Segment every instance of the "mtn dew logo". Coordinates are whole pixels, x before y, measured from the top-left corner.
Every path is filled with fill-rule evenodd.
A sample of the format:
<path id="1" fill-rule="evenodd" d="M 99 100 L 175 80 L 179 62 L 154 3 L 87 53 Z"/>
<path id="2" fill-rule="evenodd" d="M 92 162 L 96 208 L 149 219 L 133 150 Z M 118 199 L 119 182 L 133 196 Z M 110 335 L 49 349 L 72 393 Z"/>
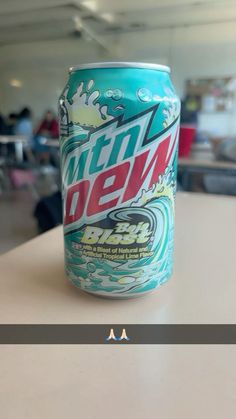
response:
<path id="1" fill-rule="evenodd" d="M 87 142 L 67 155 L 63 165 L 63 183 L 65 190 L 65 216 L 64 220 L 66 232 L 78 227 L 86 222 L 93 222 L 102 218 L 113 208 L 126 206 L 137 199 L 138 195 L 142 189 L 148 190 L 158 183 L 159 176 L 164 174 L 166 168 L 170 162 L 176 149 L 178 129 L 177 121 L 154 137 L 149 137 L 149 130 L 153 115 L 157 111 L 158 105 L 124 122 L 121 117 L 113 120 L 91 134 Z"/>
<path id="2" fill-rule="evenodd" d="M 176 163 L 179 120 L 179 102 L 175 94 L 168 88 L 166 94 L 141 88 L 137 77 L 137 86 L 131 87 L 135 90 L 127 100 L 122 85 L 96 88 L 94 80 L 80 82 L 76 91 L 66 89 L 60 103 L 61 117 L 61 154 L 64 209 L 64 229 L 66 270 L 71 282 L 86 291 L 113 296 L 132 295 L 149 291 L 165 281 L 171 275 L 172 267 L 174 213 L 174 200 L 176 185 Z M 103 79 L 101 86 L 105 83 L 105 71 L 109 73 L 110 69 L 103 69 Z M 130 97 L 135 105 L 135 115 L 132 111 Z M 156 74 L 148 74 L 149 82 L 154 75 L 156 87 Z M 128 83 L 125 78 L 126 89 Z"/>

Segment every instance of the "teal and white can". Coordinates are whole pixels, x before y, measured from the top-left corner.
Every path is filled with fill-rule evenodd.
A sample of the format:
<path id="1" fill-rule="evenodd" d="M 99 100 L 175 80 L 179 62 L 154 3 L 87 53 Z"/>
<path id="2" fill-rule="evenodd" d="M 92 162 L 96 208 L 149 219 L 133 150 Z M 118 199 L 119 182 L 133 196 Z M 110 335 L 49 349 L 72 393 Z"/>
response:
<path id="1" fill-rule="evenodd" d="M 166 66 L 138 63 L 107 62 L 77 66 L 70 69 L 69 80 L 59 100 L 60 122 L 60 142 L 62 181 L 65 257 L 66 273 L 73 284 L 87 292 L 111 298 L 135 297 L 154 290 L 171 276 L 173 261 L 174 202 L 175 198 L 180 103 L 170 79 L 170 70 Z"/>

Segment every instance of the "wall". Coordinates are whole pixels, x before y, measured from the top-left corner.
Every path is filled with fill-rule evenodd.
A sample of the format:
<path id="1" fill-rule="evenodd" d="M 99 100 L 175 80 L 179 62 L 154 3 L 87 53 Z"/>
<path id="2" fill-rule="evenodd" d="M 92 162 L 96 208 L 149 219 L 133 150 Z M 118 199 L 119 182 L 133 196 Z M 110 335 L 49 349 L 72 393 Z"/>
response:
<path id="1" fill-rule="evenodd" d="M 73 40 L 61 41 L 20 45 L 0 48 L 0 53 L 3 58 L 0 68 L 1 72 L 0 83 L 0 96 L 1 100 L 0 107 L 0 112 L 17 111 L 24 106 L 28 105 L 32 107 L 36 119 L 38 119 L 47 108 L 51 108 L 57 111 L 57 101 L 58 97 L 66 83 L 68 68 L 71 64 L 91 60 L 91 56 L 96 61 L 102 55 L 96 47 L 92 44 L 89 48 L 85 45 Z M 12 79 L 19 79 L 22 83 L 22 87 L 20 88 L 10 86 L 9 81 Z"/>
<path id="2" fill-rule="evenodd" d="M 1 63 L 0 94 L 1 105 L 0 111 L 5 112 L 18 109 L 26 104 L 31 105 L 37 119 L 47 107 L 56 109 L 57 98 L 66 81 L 67 68 L 72 64 L 83 62 L 105 60 L 137 60 L 158 62 L 169 64 L 172 69 L 172 77 L 178 93 L 182 96 L 184 92 L 184 83 L 187 78 L 236 75 L 236 27 L 235 22 L 227 22 L 177 28 L 170 28 L 151 31 L 123 34 L 116 38 L 110 36 L 106 38 L 107 43 L 114 49 L 114 53 L 107 54 L 93 42 L 87 42 L 75 39 L 70 39 L 51 42 L 20 45 L 0 48 Z M 12 77 L 22 80 L 23 85 L 20 89 L 9 86 L 9 81 Z M 233 128 L 236 133 L 236 123 Z M 225 122 L 225 129 L 229 126 Z"/>

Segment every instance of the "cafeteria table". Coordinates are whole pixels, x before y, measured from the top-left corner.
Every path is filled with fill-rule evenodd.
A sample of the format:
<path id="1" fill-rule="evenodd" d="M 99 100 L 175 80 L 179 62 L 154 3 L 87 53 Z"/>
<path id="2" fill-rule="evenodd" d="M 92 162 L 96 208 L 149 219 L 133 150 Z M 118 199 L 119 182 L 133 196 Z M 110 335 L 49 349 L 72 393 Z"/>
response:
<path id="1" fill-rule="evenodd" d="M 231 176 L 235 176 L 236 180 L 236 163 L 234 162 L 214 159 L 214 160 L 205 159 L 187 158 L 180 157 L 178 160 L 178 174 L 182 174 L 182 185 L 185 191 L 188 191 L 192 189 L 192 175 L 198 174 L 202 175 L 206 175 L 211 174 L 218 176 L 222 175 Z"/>
<path id="2" fill-rule="evenodd" d="M 0 135 L 0 144 L 5 145 L 9 144 L 13 144 L 15 148 L 15 154 L 16 160 L 18 163 L 22 163 L 23 161 L 23 155 L 24 147 L 26 147 L 29 143 L 29 141 L 27 137 L 22 135 Z"/>
<path id="3" fill-rule="evenodd" d="M 6 344 L 0 345 L 0 402 L 1 418 L 8 419 L 44 418 L 119 419 L 165 419 L 234 418 L 236 409 L 236 347 L 232 345 L 131 345 L 122 344 L 111 345 L 104 340 L 104 345 L 14 345 Z M 62 228 L 58 227 L 0 256 L 0 318 L 2 324 L 113 324 L 115 329 L 115 324 L 234 324 L 236 320 L 236 267 L 234 263 L 236 228 L 236 199 L 232 197 L 221 197 L 200 194 L 178 193 L 176 207 L 175 258 L 173 277 L 152 294 L 129 300 L 112 300 L 97 298 L 79 291 L 65 279 L 63 267 L 63 241 Z"/>

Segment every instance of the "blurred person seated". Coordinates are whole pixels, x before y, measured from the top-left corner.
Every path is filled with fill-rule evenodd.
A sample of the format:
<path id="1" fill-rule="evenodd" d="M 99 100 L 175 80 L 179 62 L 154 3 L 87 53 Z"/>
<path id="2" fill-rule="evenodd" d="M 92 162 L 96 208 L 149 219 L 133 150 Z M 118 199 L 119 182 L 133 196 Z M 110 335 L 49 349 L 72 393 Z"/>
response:
<path id="1" fill-rule="evenodd" d="M 0 135 L 5 135 L 6 133 L 6 125 L 4 117 L 1 113 L 0 116 Z M 4 156 L 6 153 L 6 145 L 0 143 L 0 156 Z"/>
<path id="2" fill-rule="evenodd" d="M 18 116 L 16 113 L 12 112 L 7 117 L 5 123 L 5 135 L 10 136 L 15 135 L 15 130 L 18 118 Z M 15 145 L 12 143 L 8 143 L 10 144 L 6 144 L 6 146 L 8 158 L 12 158 L 15 154 Z"/>
<path id="3" fill-rule="evenodd" d="M 0 114 L 0 135 L 5 135 L 6 133 L 6 124 L 4 116 Z"/>
<path id="4" fill-rule="evenodd" d="M 28 142 L 28 147 L 24 147 L 24 153 L 23 160 L 28 162 L 29 161 L 33 164 L 34 160 L 31 150 L 32 143 L 33 137 L 33 131 L 32 114 L 31 110 L 27 107 L 24 107 L 18 115 L 17 121 L 15 127 L 13 131 L 14 135 L 24 136 Z M 17 147 L 17 144 L 15 144 L 15 147 Z"/>
<path id="5" fill-rule="evenodd" d="M 0 135 L 7 136 L 11 136 L 15 134 L 15 128 L 17 121 L 18 115 L 15 113 L 10 113 L 7 118 L 4 118 L 1 114 L 0 117 Z M 14 155 L 15 151 L 15 147 L 13 143 L 9 143 L 7 144 L 0 144 L 0 154 L 3 155 L 8 158 Z"/>
<path id="6" fill-rule="evenodd" d="M 49 164 L 50 160 L 50 155 L 49 151 L 48 146 L 44 145 L 45 139 L 53 139 L 57 140 L 59 136 L 59 128 L 57 120 L 53 112 L 49 110 L 45 113 L 41 122 L 36 130 L 34 140 L 34 150 L 36 155 L 37 161 L 41 164 Z"/>
<path id="7" fill-rule="evenodd" d="M 40 135 L 51 139 L 57 139 L 59 136 L 59 128 L 57 120 L 53 112 L 49 110 L 45 113 L 45 114 L 36 132 L 36 135 Z"/>
<path id="8" fill-rule="evenodd" d="M 28 138 L 29 142 L 31 142 L 33 134 L 32 115 L 32 113 L 30 109 L 26 107 L 22 109 L 18 116 L 17 122 L 15 126 L 14 133 L 16 135 L 20 135 L 24 136 Z"/>
<path id="9" fill-rule="evenodd" d="M 6 121 L 6 127 L 5 132 L 6 130 L 6 135 L 13 135 L 15 134 L 15 130 L 18 119 L 18 115 L 15 113 L 13 112 L 9 114 Z"/>

